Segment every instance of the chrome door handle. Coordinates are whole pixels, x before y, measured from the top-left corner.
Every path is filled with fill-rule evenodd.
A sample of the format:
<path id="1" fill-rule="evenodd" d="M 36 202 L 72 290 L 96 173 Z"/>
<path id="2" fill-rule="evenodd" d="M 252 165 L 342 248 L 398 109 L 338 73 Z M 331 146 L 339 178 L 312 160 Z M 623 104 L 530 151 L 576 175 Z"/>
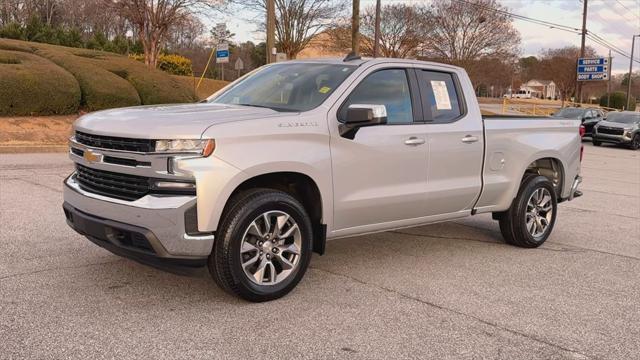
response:
<path id="1" fill-rule="evenodd" d="M 425 139 L 423 138 L 411 137 L 407 139 L 404 142 L 405 145 L 414 146 L 421 145 L 425 143 Z"/>
<path id="2" fill-rule="evenodd" d="M 463 142 L 468 144 L 476 142 L 479 140 L 478 137 L 470 135 L 466 135 L 465 137 L 460 140 Z"/>

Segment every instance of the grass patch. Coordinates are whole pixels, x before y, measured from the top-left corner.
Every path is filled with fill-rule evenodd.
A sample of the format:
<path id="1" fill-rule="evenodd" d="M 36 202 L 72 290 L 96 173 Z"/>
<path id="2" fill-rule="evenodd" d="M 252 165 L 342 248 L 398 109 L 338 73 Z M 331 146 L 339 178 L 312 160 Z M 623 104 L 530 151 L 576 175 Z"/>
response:
<path id="1" fill-rule="evenodd" d="M 0 59 L 12 59 L 11 62 L 3 62 L 0 66 L 0 115 L 5 116 L 9 115 L 56 114 L 67 114 L 77 112 L 80 104 L 81 94 L 79 84 L 71 74 L 55 64 L 34 54 L 16 51 L 0 50 Z"/>
<path id="2" fill-rule="evenodd" d="M 14 56 L 10 56 L 5 54 L 6 55 L 0 55 L 0 64 L 20 64 L 21 62 L 18 58 Z"/>
<path id="3" fill-rule="evenodd" d="M 80 107 L 89 111 L 144 104 L 181 103 L 197 101 L 193 87 L 159 70 L 147 68 L 144 64 L 120 55 L 107 52 L 65 47 L 47 44 L 35 43 L 0 38 L 0 50 L 19 52 L 23 54 L 31 53 L 45 61 L 54 63 L 60 70 L 65 69 L 71 78 L 75 78 L 76 84 L 80 89 Z M 27 81 L 13 73 L 8 78 L 3 76 L 2 80 L 11 79 L 11 82 L 4 82 L 1 91 L 8 87 L 8 95 L 12 98 L 21 98 L 23 102 L 31 101 L 32 97 L 17 90 L 26 84 L 17 84 L 16 81 Z M 57 85 L 54 89 L 47 88 L 51 93 L 64 92 L 66 83 Z M 43 77 L 45 82 L 49 82 L 47 73 L 39 73 L 38 77 Z M 28 73 L 32 69 L 26 66 L 21 71 Z M 0 112 L 8 113 L 2 103 Z M 17 69 L 10 68 L 6 73 L 16 72 Z M 43 101 L 47 100 L 50 96 L 44 96 Z M 8 65 L 0 66 L 6 70 Z M 51 82 L 56 82 L 52 77 Z"/>
<path id="4" fill-rule="evenodd" d="M 230 83 L 226 81 L 204 78 L 202 82 L 196 91 L 196 95 L 199 101 L 205 99 L 228 84 Z M 185 76 L 173 75 L 173 77 L 185 86 L 195 89 L 196 86 L 200 78 L 194 78 L 190 76 Z"/>

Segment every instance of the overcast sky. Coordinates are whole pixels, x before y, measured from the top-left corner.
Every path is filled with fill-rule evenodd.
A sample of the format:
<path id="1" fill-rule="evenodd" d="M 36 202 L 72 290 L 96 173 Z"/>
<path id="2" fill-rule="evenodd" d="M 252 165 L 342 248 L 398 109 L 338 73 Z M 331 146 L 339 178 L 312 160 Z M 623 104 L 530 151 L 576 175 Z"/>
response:
<path id="1" fill-rule="evenodd" d="M 589 7 L 588 12 L 587 29 L 629 53 L 631 48 L 631 38 L 633 34 L 640 34 L 640 0 L 588 0 Z M 581 28 L 583 0 L 498 0 L 503 4 L 513 13 L 577 28 Z M 549 28 L 516 19 L 513 23 L 520 33 L 521 39 L 522 56 L 537 55 L 541 49 L 561 47 L 568 45 L 580 46 L 580 35 Z M 241 41 L 251 40 L 255 42 L 264 40 L 264 34 L 255 32 L 255 25 L 248 21 L 244 18 L 235 18 L 231 16 L 216 21 L 226 21 L 231 32 L 236 33 L 235 40 Z M 613 73 L 628 72 L 629 59 L 613 53 Z M 599 55 L 608 55 L 608 49 L 588 39 L 586 44 L 595 48 Z M 396 3 L 400 2 L 417 4 L 424 1 L 418 0 L 381 0 L 383 4 Z M 376 4 L 374 0 L 361 0 L 362 9 Z M 636 42 L 636 46 L 634 58 L 640 58 L 640 37 Z M 640 64 L 634 62 L 634 70 L 640 69 Z"/>

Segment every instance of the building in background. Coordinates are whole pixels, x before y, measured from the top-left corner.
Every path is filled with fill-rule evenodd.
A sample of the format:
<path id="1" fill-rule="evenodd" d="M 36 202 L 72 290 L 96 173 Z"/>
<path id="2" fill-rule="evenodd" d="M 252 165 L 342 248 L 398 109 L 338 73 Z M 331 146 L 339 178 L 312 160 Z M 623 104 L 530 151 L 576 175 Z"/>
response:
<path id="1" fill-rule="evenodd" d="M 525 83 L 521 86 L 521 90 L 526 90 L 530 91 L 533 97 L 545 99 L 556 99 L 556 85 L 553 81 L 549 80 L 543 80 L 531 79 Z"/>

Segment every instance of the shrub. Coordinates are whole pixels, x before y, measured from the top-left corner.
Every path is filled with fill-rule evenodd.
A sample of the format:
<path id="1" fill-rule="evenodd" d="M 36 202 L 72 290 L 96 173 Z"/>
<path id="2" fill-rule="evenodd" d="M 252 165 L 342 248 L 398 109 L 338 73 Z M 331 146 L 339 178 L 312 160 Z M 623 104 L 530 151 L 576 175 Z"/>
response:
<path id="1" fill-rule="evenodd" d="M 153 69 L 149 69 L 145 64 L 138 61 L 133 61 L 125 57 L 107 53 L 103 53 L 104 57 L 89 60 L 95 65 L 103 68 L 115 74 L 126 74 L 126 78 L 136 89 L 140 97 L 142 104 L 184 103 L 197 101 L 197 99 L 191 87 L 184 86 L 183 84 L 167 74 L 159 70 Z"/>
<path id="2" fill-rule="evenodd" d="M 19 40 L 24 39 L 24 30 L 20 24 L 15 22 L 11 22 L 0 28 L 0 37 L 3 38 L 17 39 Z"/>
<path id="3" fill-rule="evenodd" d="M 36 54 L 48 59 L 70 72 L 77 80 L 82 91 L 82 104 L 87 110 L 91 111 L 119 107 L 132 106 L 141 104 L 140 98 L 135 88 L 126 80 L 102 68 L 95 66 L 92 62 L 96 60 L 74 55 L 71 53 L 51 48 L 36 50 Z"/>
<path id="4" fill-rule="evenodd" d="M 629 109 L 625 109 L 627 108 L 626 104 L 627 100 L 625 92 L 617 91 L 619 92 L 612 92 L 610 98 L 609 107 L 615 108 L 620 110 L 624 109 L 634 111 L 636 106 L 636 99 L 632 96 L 630 100 L 631 104 Z M 607 106 L 607 99 L 608 97 L 606 93 L 600 99 L 600 106 Z"/>
<path id="5" fill-rule="evenodd" d="M 178 55 L 161 55 L 158 64 L 158 68 L 163 71 L 167 72 L 174 75 L 192 76 L 192 65 L 191 60 L 185 57 Z"/>
<path id="6" fill-rule="evenodd" d="M 185 57 L 179 55 L 171 54 L 161 54 L 158 58 L 158 64 L 157 68 L 173 75 L 191 76 L 193 74 L 192 69 L 192 64 L 191 60 Z M 128 56 L 132 59 L 142 62 L 145 60 L 144 55 L 140 54 L 131 54 Z"/>
<path id="7" fill-rule="evenodd" d="M 67 114 L 78 112 L 81 96 L 79 84 L 72 75 L 55 64 L 34 54 L 14 51 L 0 50 L 0 115 Z"/>
<path id="8" fill-rule="evenodd" d="M 146 104 L 175 103 L 193 102 L 197 100 L 192 87 L 184 84 L 178 80 L 162 71 L 147 68 L 144 64 L 113 53 L 77 48 L 71 48 L 46 44 L 36 43 L 5 39 L 0 39 L 0 49 L 6 49 L 27 52 L 46 58 L 72 74 L 76 79 L 81 91 L 81 106 L 90 111 L 109 108 Z"/>

